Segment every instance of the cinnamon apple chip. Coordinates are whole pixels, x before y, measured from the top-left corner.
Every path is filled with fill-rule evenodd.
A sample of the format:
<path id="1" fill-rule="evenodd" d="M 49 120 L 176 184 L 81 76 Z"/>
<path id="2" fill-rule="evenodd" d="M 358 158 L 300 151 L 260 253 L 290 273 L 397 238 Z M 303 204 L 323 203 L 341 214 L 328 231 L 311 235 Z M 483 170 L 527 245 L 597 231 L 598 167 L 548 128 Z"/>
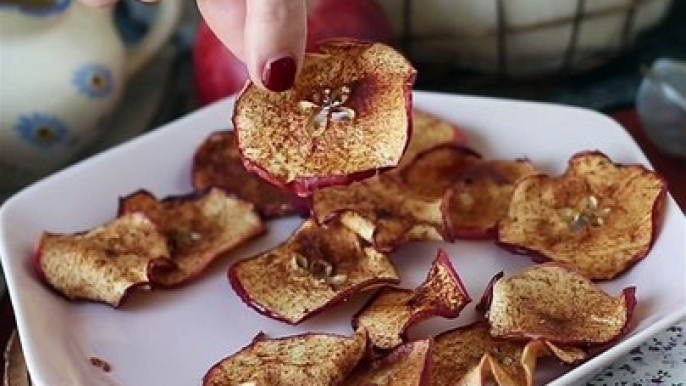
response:
<path id="1" fill-rule="evenodd" d="M 444 200 L 445 216 L 452 232 L 456 238 L 479 239 L 494 237 L 496 233 L 496 227 L 498 223 L 507 213 L 515 183 L 524 177 L 536 173 L 535 168 L 529 160 L 488 160 L 475 163 L 461 171 L 451 187 L 447 191 Z"/>
<path id="2" fill-rule="evenodd" d="M 450 386 L 454 385 L 475 386 L 484 386 L 492 382 L 499 386 L 532 386 L 537 360 L 540 356 L 555 356 L 561 363 L 574 364 L 586 359 L 587 355 L 584 351 L 578 348 L 557 346 L 552 343 L 538 340 L 534 341 L 506 340 L 494 338 L 489 332 L 488 324 L 480 321 L 442 333 L 434 338 L 433 365 L 430 386 Z"/>
<path id="3" fill-rule="evenodd" d="M 203 377 L 203 386 L 250 385 L 299 385 L 326 386 L 340 384 L 359 362 L 365 353 L 366 339 L 364 332 L 357 332 L 351 337 L 330 334 L 312 333 L 273 339 L 260 335 L 248 346 L 212 366 Z"/>
<path id="4" fill-rule="evenodd" d="M 406 343 L 396 348 L 385 357 L 361 364 L 344 383 L 347 386 L 426 386 L 430 380 L 433 344 L 431 339 L 424 339 Z"/>
<path id="5" fill-rule="evenodd" d="M 408 242 L 420 240 L 453 240 L 444 222 L 440 198 L 429 198 L 414 194 L 403 184 L 388 176 L 381 175 L 343 187 L 332 187 L 316 191 L 312 198 L 313 215 L 319 223 L 323 224 L 337 219 L 372 244 L 378 251 L 389 252 Z"/>
<path id="6" fill-rule="evenodd" d="M 571 264 L 588 277 L 595 280 L 612 279 L 646 256 L 652 246 L 656 236 L 666 192 L 666 184 L 660 176 L 640 165 L 623 165 L 614 163 L 604 154 L 597 152 L 585 152 L 574 155 L 570 160 L 567 171 L 562 176 L 555 178 L 542 174 L 525 177 L 516 184 L 507 213 L 499 225 L 498 238 L 499 245 L 516 253 L 529 254 L 537 259 L 550 260 Z"/>
<path id="7" fill-rule="evenodd" d="M 422 196 L 438 198 L 443 196 L 448 188 L 468 169 L 481 162 L 481 156 L 473 150 L 461 145 L 449 144 L 442 144 L 419 153 L 412 162 L 399 172 L 402 182 L 413 192 Z"/>
<path id="8" fill-rule="evenodd" d="M 266 231 L 260 218 L 254 210 L 252 204 L 228 195 L 222 190 L 214 188 L 207 192 L 196 195 L 174 196 L 159 200 L 148 191 L 139 191 L 121 199 L 119 213 L 129 213 L 140 212 L 144 213 L 159 225 L 168 242 L 172 259 L 178 269 L 157 272 L 152 278 L 155 283 L 167 287 L 181 284 L 198 276 L 212 261 L 243 244 Z"/>
<path id="9" fill-rule="evenodd" d="M 406 150 L 402 158 L 400 163 L 394 171 L 404 168 L 407 164 L 411 163 L 418 154 L 435 147 L 446 144 L 463 145 L 467 142 L 466 134 L 463 129 L 443 119 L 422 110 L 414 109 L 412 115 L 412 133 Z"/>
<path id="10" fill-rule="evenodd" d="M 613 297 L 600 289 L 590 280 L 572 268 L 556 263 L 547 263 L 534 266 L 508 278 L 496 278 L 491 283 L 478 308 L 484 310 L 490 326 L 490 333 L 496 337 L 522 339 L 540 339 L 569 346 L 586 347 L 608 344 L 620 338 L 626 330 L 631 319 L 636 302 L 634 287 L 625 288 L 619 296 Z"/>
<path id="11" fill-rule="evenodd" d="M 277 187 L 245 169 L 235 142 L 235 134 L 232 130 L 212 132 L 197 149 L 193 159 L 192 170 L 192 182 L 195 189 L 201 191 L 214 187 L 220 188 L 246 201 L 253 203 L 257 211 L 265 218 L 273 218 L 297 214 L 303 212 L 306 206 L 302 199 L 287 191 Z"/>
<path id="12" fill-rule="evenodd" d="M 408 329 L 419 322 L 428 318 L 438 316 L 451 319 L 458 317 L 461 311 L 471 300 L 460 278 L 453 268 L 448 256 L 443 250 L 440 250 L 429 271 L 425 282 L 415 289 L 384 287 L 354 316 L 353 325 L 354 329 L 363 328 L 368 332 L 370 340 L 374 347 L 384 350 L 391 349 L 400 345 L 405 341 Z"/>
<path id="13" fill-rule="evenodd" d="M 149 288 L 151 276 L 173 266 L 164 236 L 149 218 L 139 213 L 131 213 L 88 231 L 74 234 L 59 234 L 44 232 L 39 241 L 35 256 L 36 269 L 40 277 L 55 290 L 70 300 L 80 299 L 106 303 L 116 307 L 120 306 L 129 292 L 135 288 Z"/>
<path id="14" fill-rule="evenodd" d="M 284 187 L 301 196 L 308 196 L 317 188 L 344 184 L 374 175 L 377 171 L 397 166 L 410 138 L 411 90 L 416 72 L 407 59 L 391 47 L 382 44 L 348 40 L 332 40 L 319 45 L 320 53 L 306 54 L 299 76 L 292 89 L 279 93 L 265 91 L 253 84 L 248 84 L 236 101 L 233 120 L 243 161 L 247 169 L 255 172 L 276 185 Z"/>
<path id="15" fill-rule="evenodd" d="M 229 279 L 235 291 L 244 302 L 262 314 L 292 324 L 296 324 L 326 309 L 346 300 L 357 293 L 384 285 L 399 283 L 399 278 L 395 268 L 387 256 L 369 246 L 356 234 L 338 223 L 332 223 L 325 226 L 318 226 L 314 220 L 307 220 L 287 241 L 274 249 L 234 264 L 229 271 Z"/>

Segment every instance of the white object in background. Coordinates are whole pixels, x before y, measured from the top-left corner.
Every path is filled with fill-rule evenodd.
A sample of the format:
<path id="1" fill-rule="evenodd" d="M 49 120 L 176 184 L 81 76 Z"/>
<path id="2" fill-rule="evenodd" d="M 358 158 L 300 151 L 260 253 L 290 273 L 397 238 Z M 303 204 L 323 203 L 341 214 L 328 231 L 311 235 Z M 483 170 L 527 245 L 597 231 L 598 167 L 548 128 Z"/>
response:
<path id="1" fill-rule="evenodd" d="M 686 157 L 686 63 L 664 58 L 655 61 L 642 81 L 637 94 L 636 106 L 644 130 L 651 141 L 664 153 L 674 156 Z"/>
<path id="2" fill-rule="evenodd" d="M 568 70 L 583 70 L 599 65 L 628 46 L 639 33 L 654 25 L 664 17 L 671 4 L 671 0 L 562 0 L 554 1 L 530 0 L 377 0 L 387 12 L 399 37 L 408 41 L 412 56 L 423 61 L 455 64 L 464 67 L 488 73 L 501 71 L 504 61 L 506 74 L 513 76 L 524 76 L 548 74 L 565 69 L 565 61 L 571 56 Z"/>
<path id="3" fill-rule="evenodd" d="M 181 0 L 166 0 L 160 4 L 158 14 L 147 35 L 136 45 L 127 49 L 114 26 L 113 7 L 101 8 L 87 7 L 75 0 L 49 0 L 42 3 L 25 0 L 13 0 L 0 3 L 0 142 L 0 196 L 7 195 L 31 182 L 68 164 L 102 134 L 122 94 L 127 80 L 155 56 L 172 35 L 181 15 L 182 5 Z"/>

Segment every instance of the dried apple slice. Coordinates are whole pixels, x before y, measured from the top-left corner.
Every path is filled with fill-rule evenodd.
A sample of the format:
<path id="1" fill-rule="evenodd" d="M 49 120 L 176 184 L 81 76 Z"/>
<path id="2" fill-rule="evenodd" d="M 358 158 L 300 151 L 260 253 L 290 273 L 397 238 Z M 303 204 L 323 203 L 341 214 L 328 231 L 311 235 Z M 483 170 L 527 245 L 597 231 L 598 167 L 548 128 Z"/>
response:
<path id="1" fill-rule="evenodd" d="M 455 238 L 474 239 L 481 239 L 495 237 L 497 224 L 507 213 L 515 183 L 522 178 L 537 172 L 535 168 L 530 161 L 524 159 L 520 160 L 491 160 L 478 162 L 465 169 L 448 189 L 444 198 L 445 216 Z"/>
<path id="2" fill-rule="evenodd" d="M 229 279 L 234 289 L 242 300 L 257 311 L 267 316 L 292 324 L 296 324 L 326 309 L 346 300 L 357 293 L 390 284 L 397 284 L 399 280 L 396 270 L 386 255 L 378 252 L 369 246 L 352 231 L 335 222 L 324 227 L 319 226 L 312 220 L 307 220 L 287 241 L 276 248 L 234 264 L 229 271 Z"/>
<path id="3" fill-rule="evenodd" d="M 270 339 L 260 335 L 248 346 L 212 366 L 203 377 L 203 386 L 250 385 L 303 385 L 324 386 L 340 384 L 357 365 L 366 352 L 366 335 L 362 332 L 357 332 L 351 337 L 328 334 L 319 334 L 311 333 L 280 338 Z"/>
<path id="4" fill-rule="evenodd" d="M 417 154 L 413 161 L 405 166 L 399 173 L 400 179 L 411 192 L 427 197 L 438 198 L 443 196 L 451 185 L 468 169 L 481 161 L 481 156 L 473 150 L 461 145 L 451 144 L 441 144 Z"/>
<path id="5" fill-rule="evenodd" d="M 444 144 L 465 145 L 467 141 L 466 135 L 463 129 L 458 126 L 425 111 L 414 109 L 412 116 L 412 133 L 406 150 L 402 158 L 400 163 L 394 171 L 402 169 L 408 164 L 412 162 L 418 154 L 435 147 Z"/>
<path id="6" fill-rule="evenodd" d="M 564 175 L 554 178 L 544 175 L 535 175 L 523 178 L 516 184 L 508 211 L 498 227 L 498 245 L 516 253 L 529 254 L 540 260 L 551 260 L 571 264 L 588 277 L 595 280 L 612 279 L 646 256 L 652 246 L 657 233 L 666 191 L 666 183 L 658 174 L 639 165 L 627 165 L 615 164 L 604 154 L 597 152 L 583 152 L 573 156 Z"/>
<path id="7" fill-rule="evenodd" d="M 309 196 L 315 189 L 327 186 L 346 184 L 358 179 L 371 176 L 379 171 L 397 166 L 410 138 L 411 92 L 416 72 L 409 62 L 398 52 L 384 44 L 345 40 L 335 40 L 322 43 L 319 54 L 306 54 L 300 75 L 292 89 L 281 93 L 266 92 L 253 84 L 248 84 L 236 101 L 233 120 L 243 161 L 247 169 L 255 172 L 274 184 L 287 188 L 300 196 Z"/>
<path id="8" fill-rule="evenodd" d="M 410 241 L 423 240 L 453 240 L 444 222 L 440 198 L 428 198 L 413 194 L 403 184 L 388 176 L 381 175 L 343 187 L 332 187 L 316 191 L 312 198 L 313 215 L 321 225 L 337 219 L 354 231 L 380 251 L 389 252 Z"/>
<path id="9" fill-rule="evenodd" d="M 149 192 L 142 190 L 120 199 L 120 213 L 143 212 L 159 225 L 168 242 L 172 260 L 176 263 L 177 269 L 158 272 L 152 278 L 155 284 L 167 287 L 179 285 L 198 276 L 214 260 L 266 231 L 264 225 L 253 208 L 252 204 L 228 195 L 220 189 L 213 188 L 201 194 L 169 197 L 159 200 Z"/>
<path id="10" fill-rule="evenodd" d="M 442 333 L 434 338 L 433 365 L 430 385 L 438 386 L 460 385 L 469 386 L 486 386 L 491 379 L 498 386 L 531 386 L 538 358 L 542 356 L 555 356 L 561 363 L 574 364 L 586 359 L 587 355 L 583 350 L 571 347 L 559 347 L 549 342 L 505 340 L 492 337 L 487 323 L 480 321 L 475 323 Z"/>
<path id="11" fill-rule="evenodd" d="M 545 263 L 534 266 L 508 278 L 496 277 L 489 286 L 479 306 L 479 310 L 485 310 L 491 333 L 495 337 L 522 339 L 538 339 L 569 346 L 584 347 L 603 345 L 616 341 L 626 332 L 636 304 L 635 287 L 626 287 L 619 296 L 613 297 L 601 290 L 590 280 L 572 268 L 558 263 Z"/>
<path id="12" fill-rule="evenodd" d="M 172 268 L 173 264 L 170 259 L 165 237 L 148 217 L 139 213 L 131 213 L 88 231 L 74 234 L 59 234 L 44 232 L 39 241 L 35 256 L 36 272 L 47 284 L 70 300 L 87 300 L 106 303 L 118 308 L 130 292 L 136 288 L 149 288 L 150 279 L 153 274 Z"/>
<path id="13" fill-rule="evenodd" d="M 428 386 L 430 379 L 432 359 L 432 339 L 424 339 L 406 343 L 396 348 L 385 357 L 365 363 L 361 363 L 344 384 L 348 386 Z"/>
<path id="14" fill-rule="evenodd" d="M 382 288 L 353 318 L 353 325 L 355 329 L 364 328 L 368 333 L 373 346 L 384 351 L 396 347 L 405 341 L 408 329 L 421 321 L 432 317 L 439 316 L 452 319 L 458 317 L 461 311 L 471 300 L 460 278 L 454 269 L 447 254 L 443 250 L 439 250 L 423 284 L 414 289 L 387 287 Z"/>
<path id="15" fill-rule="evenodd" d="M 274 218 L 296 214 L 304 213 L 307 208 L 303 200 L 290 192 L 277 187 L 245 169 L 235 142 L 235 132 L 226 130 L 215 132 L 209 135 L 198 148 L 195 153 L 192 166 L 192 182 L 195 189 L 199 191 L 204 191 L 212 187 L 220 188 L 244 200 L 255 204 L 255 209 L 265 218 Z"/>

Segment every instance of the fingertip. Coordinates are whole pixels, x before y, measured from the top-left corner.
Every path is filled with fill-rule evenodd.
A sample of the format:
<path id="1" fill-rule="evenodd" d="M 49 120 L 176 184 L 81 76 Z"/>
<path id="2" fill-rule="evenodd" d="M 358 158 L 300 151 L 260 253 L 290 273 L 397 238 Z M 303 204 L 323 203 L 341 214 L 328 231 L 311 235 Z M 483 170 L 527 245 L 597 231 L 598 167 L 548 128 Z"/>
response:
<path id="1" fill-rule="evenodd" d="M 307 29 L 307 5 L 306 0 L 251 0 L 248 4 L 246 16 L 245 35 L 246 62 L 251 80 L 258 86 L 267 90 L 278 92 L 285 91 L 291 88 L 295 82 L 303 61 Z"/>
<path id="2" fill-rule="evenodd" d="M 270 91 L 279 92 L 285 91 L 291 88 L 295 81 L 298 67 L 296 60 L 293 56 L 285 56 L 266 62 L 262 70 L 260 79 L 263 86 Z"/>

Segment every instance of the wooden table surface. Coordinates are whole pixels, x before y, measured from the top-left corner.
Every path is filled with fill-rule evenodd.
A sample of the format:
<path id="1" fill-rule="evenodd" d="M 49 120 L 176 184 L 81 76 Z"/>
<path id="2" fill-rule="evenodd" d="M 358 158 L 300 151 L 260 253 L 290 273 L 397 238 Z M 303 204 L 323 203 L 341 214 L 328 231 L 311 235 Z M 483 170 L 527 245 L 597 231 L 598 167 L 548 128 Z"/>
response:
<path id="1" fill-rule="evenodd" d="M 649 159 L 656 171 L 662 174 L 668 182 L 670 192 L 680 206 L 681 210 L 686 212 L 686 159 L 667 157 L 661 154 L 649 141 L 645 134 L 642 130 L 634 110 L 623 110 L 612 114 L 613 117 L 629 131 Z M 15 322 L 10 301 L 6 293 L 0 302 L 0 339 L 1 347 L 4 347 L 10 335 L 15 327 Z M 1 367 L 0 372 L 4 372 L 4 367 Z"/>

